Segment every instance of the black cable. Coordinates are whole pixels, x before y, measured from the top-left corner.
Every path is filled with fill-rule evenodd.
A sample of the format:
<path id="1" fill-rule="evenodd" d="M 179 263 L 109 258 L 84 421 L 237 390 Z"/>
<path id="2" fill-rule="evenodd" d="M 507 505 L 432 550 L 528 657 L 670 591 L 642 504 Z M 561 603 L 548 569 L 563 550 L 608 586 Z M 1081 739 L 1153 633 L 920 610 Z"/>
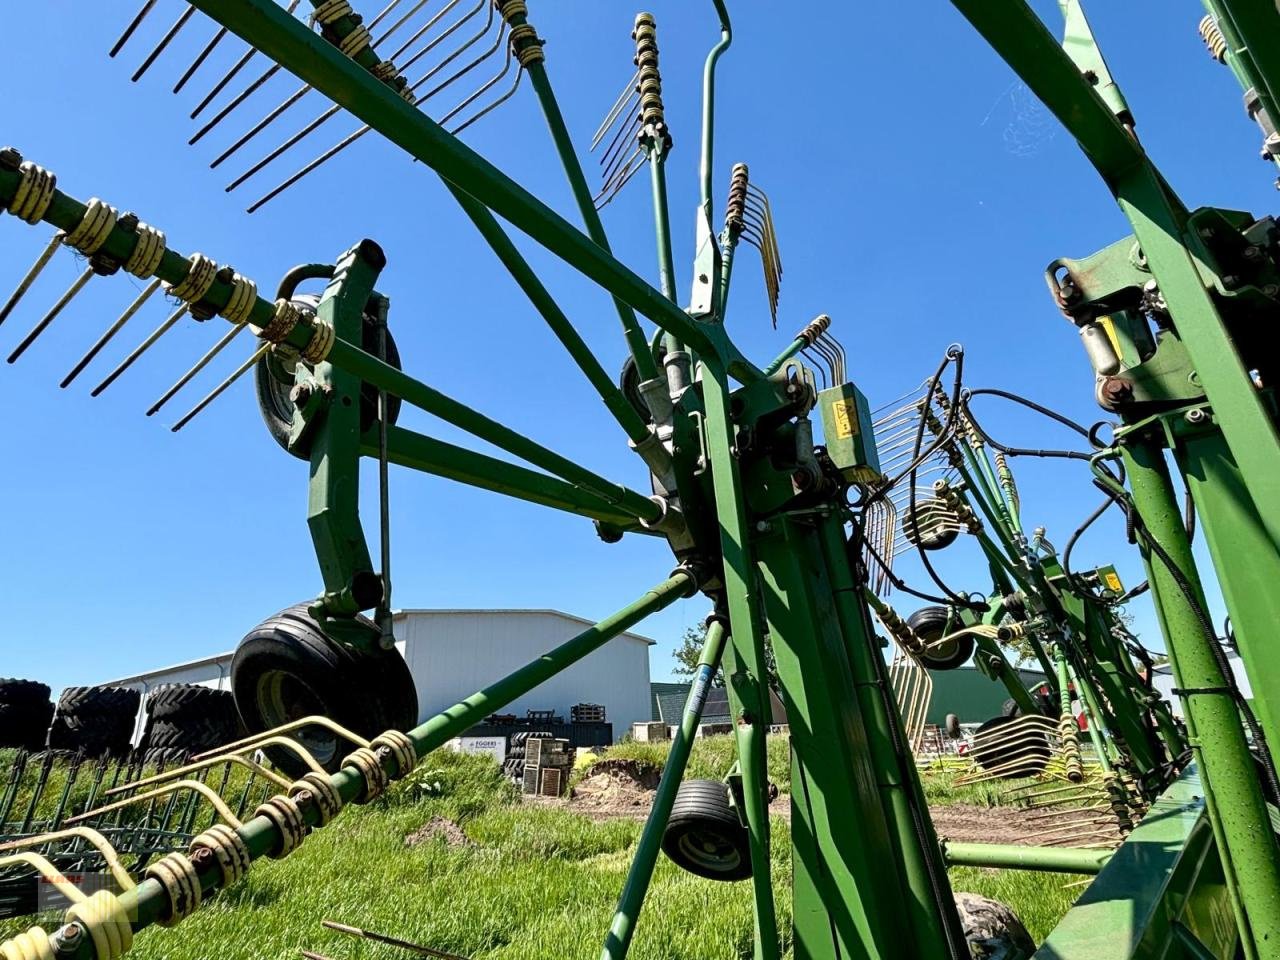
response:
<path id="1" fill-rule="evenodd" d="M 865 548 L 868 554 L 872 557 L 894 587 L 906 593 L 931 603 L 946 606 L 950 603 L 946 598 L 932 596 L 916 590 L 907 585 L 903 580 L 894 574 L 891 568 L 867 540 L 859 522 L 853 522 L 853 535 L 849 538 L 848 545 L 852 553 L 851 559 L 857 564 L 859 555 L 859 548 Z"/>
<path id="2" fill-rule="evenodd" d="M 949 413 L 954 414 L 960 405 L 963 368 L 963 352 L 949 349 L 942 363 L 928 386 L 912 450 L 912 464 L 908 481 L 908 516 L 917 527 L 917 535 L 914 539 L 914 545 L 924 568 L 934 583 L 950 600 L 949 605 L 957 605 L 974 611 L 981 608 L 951 589 L 939 576 L 928 557 L 918 530 L 916 490 L 918 468 L 920 461 L 919 452 L 923 444 L 928 409 L 948 362 L 955 362 L 955 372 L 952 402 Z"/>

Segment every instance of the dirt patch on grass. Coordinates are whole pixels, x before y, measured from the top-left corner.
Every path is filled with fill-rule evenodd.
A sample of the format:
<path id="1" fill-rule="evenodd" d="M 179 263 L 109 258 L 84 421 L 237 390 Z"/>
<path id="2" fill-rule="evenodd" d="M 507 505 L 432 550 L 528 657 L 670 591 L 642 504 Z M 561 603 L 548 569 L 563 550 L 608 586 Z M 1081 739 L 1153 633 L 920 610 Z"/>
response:
<path id="1" fill-rule="evenodd" d="M 930 807 L 936 831 L 939 837 L 962 842 L 1005 843 L 1027 843 L 1023 838 L 1029 831 L 1026 812 L 1010 807 L 992 808 L 961 804 Z"/>
<path id="2" fill-rule="evenodd" d="M 594 765 L 589 775 L 574 788 L 568 803 L 570 809 L 595 819 L 605 819 L 619 817 L 646 818 L 660 777 L 659 769 L 627 759 L 607 759 Z"/>
<path id="3" fill-rule="evenodd" d="M 427 823 L 406 837 L 404 842 L 408 846 L 413 846 L 436 839 L 443 840 L 448 847 L 470 847 L 475 845 L 465 834 L 459 825 L 448 818 L 437 816 L 433 816 Z"/>

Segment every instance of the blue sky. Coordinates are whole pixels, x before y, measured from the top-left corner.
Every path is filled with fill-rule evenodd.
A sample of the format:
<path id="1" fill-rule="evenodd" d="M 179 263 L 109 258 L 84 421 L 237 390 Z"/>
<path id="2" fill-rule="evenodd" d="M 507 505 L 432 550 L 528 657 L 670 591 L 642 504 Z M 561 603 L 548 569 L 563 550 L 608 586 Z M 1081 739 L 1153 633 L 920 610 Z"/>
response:
<path id="1" fill-rule="evenodd" d="M 968 383 L 1017 390 L 1087 422 L 1099 418 L 1078 339 L 1047 298 L 1041 272 L 1054 256 L 1085 256 L 1129 232 L 1108 194 L 1072 142 L 945 1 L 847 7 L 731 2 L 737 39 L 722 64 L 715 177 L 719 210 L 731 163 L 744 160 L 772 199 L 786 270 L 777 332 L 771 329 L 758 264 L 738 269 L 728 325 L 745 352 L 763 362 L 818 312 L 829 312 L 849 355 L 850 375 L 877 405 L 922 380 L 950 341 L 966 344 Z M 96 195 L 165 229 L 173 246 L 232 264 L 267 289 L 293 263 L 329 260 L 364 236 L 378 240 L 390 257 L 379 287 L 392 298 L 391 323 L 409 372 L 610 477 L 642 488 L 643 472 L 599 402 L 430 171 L 372 135 L 251 218 L 246 203 L 357 124 L 345 116 L 230 197 L 221 187 L 276 140 L 265 136 L 221 170 L 206 168 L 221 149 L 298 85 L 281 75 L 194 149 L 187 112 L 243 46 L 226 43 L 179 97 L 168 90 L 214 29 L 198 17 L 136 86 L 128 76 L 184 6 L 165 0 L 115 62 L 105 54 L 135 5 L 48 0 L 25 10 L 23 41 L 7 50 L 9 93 L 0 109 L 0 139 L 59 174 L 59 186 L 83 200 Z M 18 364 L 0 368 L 3 431 L 0 674 L 39 678 L 53 685 L 95 682 L 228 649 L 264 616 L 317 592 L 320 582 L 305 523 L 306 466 L 279 451 L 261 425 L 247 378 L 176 436 L 165 428 L 217 380 L 213 370 L 151 420 L 142 413 L 216 338 L 216 326 L 185 323 L 96 401 L 88 387 L 165 315 L 156 301 L 70 390 L 56 386 L 71 364 L 135 295 L 136 280 L 96 279 Z M 602 545 L 587 522 L 402 470 L 393 475 L 395 602 L 412 607 L 553 607 L 590 617 L 606 615 L 667 574 L 670 553 L 644 537 Z M 1266 212 L 1275 195 L 1232 77 L 1204 54 L 1195 31 L 1198 3 L 1095 4 L 1094 24 L 1149 150 L 1187 202 Z M 569 126 L 582 148 L 631 72 L 631 7 L 582 1 L 530 4 Z M 701 62 L 716 33 L 711 3 L 655 1 L 673 153 L 668 169 L 680 289 L 687 292 L 692 254 Z M 575 222 L 566 185 L 528 86 L 463 138 Z M 1077 465 L 1019 461 L 1025 516 L 1061 544 L 1098 498 Z M 523 237 L 519 243 L 608 368 L 619 366 L 624 351 L 608 299 Z M 656 284 L 648 188 L 640 177 L 604 213 L 617 256 Z M 0 331 L 5 355 L 81 268 L 64 252 Z M 0 289 L 6 296 L 53 231 L 0 216 Z M 654 639 L 653 677 L 666 675 L 672 643 L 707 611 L 701 598 L 680 602 L 639 628 Z M 1077 565 L 1114 561 L 1130 585 L 1143 575 L 1114 515 L 1079 546 Z M 1071 443 L 1071 438 L 993 400 L 983 408 L 988 429 L 1008 442 Z M 314 93 L 273 129 L 280 139 L 325 106 Z M 946 571 L 982 590 L 981 566 L 957 550 Z M 407 409 L 401 423 L 463 443 L 455 430 Z M 1149 643 L 1160 647 L 1146 602 L 1133 605 Z M 216 369 L 227 373 L 250 348 L 244 343 Z"/>

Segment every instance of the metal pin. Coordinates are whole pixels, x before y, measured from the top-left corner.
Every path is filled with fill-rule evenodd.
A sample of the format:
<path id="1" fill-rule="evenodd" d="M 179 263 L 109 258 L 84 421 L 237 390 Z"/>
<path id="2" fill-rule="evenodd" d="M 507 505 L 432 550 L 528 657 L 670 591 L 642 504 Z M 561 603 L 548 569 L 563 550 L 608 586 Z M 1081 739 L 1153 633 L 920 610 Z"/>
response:
<path id="1" fill-rule="evenodd" d="M 64 232 L 58 231 L 28 272 L 20 282 L 17 288 L 0 310 L 0 325 L 4 322 L 15 307 L 50 261 L 61 245 L 65 236 Z"/>
<path id="2" fill-rule="evenodd" d="M 173 94 L 178 94 L 195 73 L 203 64 L 222 40 L 226 37 L 229 30 L 225 27 L 220 27 L 209 42 L 202 50 L 180 78 L 172 90 Z"/>
<path id="3" fill-rule="evenodd" d="M 273 344 L 269 341 L 263 343 L 249 358 L 246 362 L 221 383 L 176 423 L 171 428 L 171 432 L 177 432 L 181 429 L 257 363 L 262 358 L 269 352 Z"/>
<path id="4" fill-rule="evenodd" d="M 161 286 L 161 281 L 157 278 L 152 281 L 135 300 L 77 363 L 62 381 L 59 386 L 65 389 L 138 311 Z"/>
<path id="5" fill-rule="evenodd" d="M 613 200 L 625 186 L 644 165 L 647 158 L 642 148 L 637 147 L 625 166 L 621 167 L 614 176 L 593 199 L 597 209 L 601 209 Z"/>
<path id="6" fill-rule="evenodd" d="M 429 0 L 419 0 L 412 8 L 404 14 L 384 33 L 375 39 L 372 44 L 375 47 L 400 28 L 429 2 Z M 396 0 L 376 18 L 369 26 L 370 31 L 400 0 Z"/>
<path id="7" fill-rule="evenodd" d="M 78 277 L 44 317 L 27 335 L 9 356 L 6 361 L 11 364 L 16 362 L 61 312 L 82 289 L 95 274 L 93 268 L 88 268 Z"/>
<path id="8" fill-rule="evenodd" d="M 157 0 L 146 0 L 142 8 L 126 28 L 109 52 L 109 57 L 113 58 L 117 55 L 146 17 L 156 5 Z"/>
<path id="9" fill-rule="evenodd" d="M 182 318 L 189 310 L 190 305 L 185 303 L 151 333 L 134 351 L 97 386 L 91 392 L 91 396 L 97 397 L 122 374 L 147 350 Z"/>
<path id="10" fill-rule="evenodd" d="M 146 411 L 146 416 L 150 417 L 158 411 L 178 392 L 188 383 L 246 328 L 247 324 L 242 323 L 234 326 L 208 351 L 162 396 Z"/>
<path id="11" fill-rule="evenodd" d="M 329 119 L 341 111 L 341 107 L 335 104 L 290 137 L 250 167 L 225 187 L 225 192 L 231 192 L 293 147 Z"/>
<path id="12" fill-rule="evenodd" d="M 137 82 L 146 72 L 196 12 L 196 7 L 190 3 L 177 20 L 131 77 L 131 82 Z"/>
<path id="13" fill-rule="evenodd" d="M 450 2 L 432 17 L 386 59 L 394 61 L 406 52 L 412 44 L 425 35 L 447 14 L 461 2 L 461 0 L 450 0 Z M 422 57 L 450 35 L 483 7 L 483 0 L 481 4 L 471 10 L 461 19 L 446 29 L 445 33 L 431 42 L 422 50 L 414 54 L 411 59 L 401 66 L 402 70 L 419 61 Z"/>

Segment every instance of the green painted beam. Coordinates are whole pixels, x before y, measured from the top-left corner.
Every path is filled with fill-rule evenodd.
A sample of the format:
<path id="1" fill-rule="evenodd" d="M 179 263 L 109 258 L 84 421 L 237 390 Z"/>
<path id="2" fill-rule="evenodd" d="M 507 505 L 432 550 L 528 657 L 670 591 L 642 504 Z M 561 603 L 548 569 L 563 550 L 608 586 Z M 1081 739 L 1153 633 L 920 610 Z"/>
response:
<path id="1" fill-rule="evenodd" d="M 1057 847 L 1042 847 L 1012 844 L 967 843 L 944 840 L 939 841 L 947 866 L 966 866 L 1094 875 L 1100 872 L 1114 854 L 1108 849 Z"/>

